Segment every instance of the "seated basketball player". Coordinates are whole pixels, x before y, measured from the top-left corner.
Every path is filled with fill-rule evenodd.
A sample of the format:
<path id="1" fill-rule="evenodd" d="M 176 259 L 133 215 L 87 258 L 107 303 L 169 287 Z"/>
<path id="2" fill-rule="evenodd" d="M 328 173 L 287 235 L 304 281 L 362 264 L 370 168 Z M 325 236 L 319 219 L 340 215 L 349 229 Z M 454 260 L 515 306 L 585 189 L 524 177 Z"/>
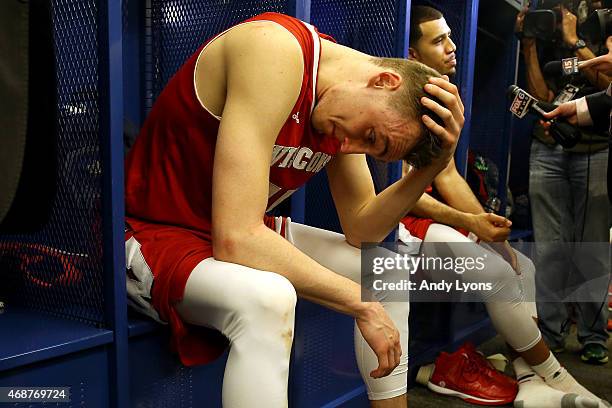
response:
<path id="1" fill-rule="evenodd" d="M 355 355 L 373 407 L 406 407 L 408 302 L 362 302 L 359 283 L 361 242 L 379 242 L 395 227 L 453 155 L 463 123 L 463 107 L 456 87 L 421 63 L 400 59 L 377 58 L 337 44 L 308 24 L 281 14 L 267 13 L 235 26 L 207 42 L 181 67 L 158 98 L 126 160 L 127 264 L 129 271 L 128 287 L 131 303 L 154 318 L 169 323 L 173 333 L 173 344 L 185 365 L 203 364 L 217 358 L 229 344 L 229 354 L 223 384 L 223 406 L 236 407 L 286 407 L 289 363 L 293 334 L 296 295 L 355 318 Z M 325 167 L 344 235 L 266 217 L 267 212 Z M 376 195 L 365 155 L 384 161 L 406 160 L 417 169 Z"/>
<path id="2" fill-rule="evenodd" d="M 466 182 L 458 173 L 452 159 L 448 166 L 434 178 L 435 192 L 423 195 L 400 225 L 400 236 L 407 240 L 406 232 L 428 243 L 445 242 L 456 242 L 464 244 L 449 247 L 455 257 L 471 257 L 475 259 L 484 254 L 486 281 L 495 282 L 496 290 L 491 291 L 492 295 L 483 294 L 483 300 L 494 326 L 514 351 L 513 363 L 519 382 L 519 391 L 514 404 L 522 408 L 599 407 L 609 406 L 583 387 L 561 366 L 544 341 L 536 323 L 537 313 L 535 301 L 534 265 L 527 257 L 511 248 L 507 242 L 510 224 L 504 217 L 486 213 Z M 446 75 L 453 76 L 456 70 L 455 45 L 451 38 L 451 32 L 442 14 L 431 7 L 417 6 L 411 12 L 410 57 L 427 65 Z M 465 385 L 464 389 L 456 390 L 433 383 L 432 388 L 442 392 L 463 391 L 462 398 L 478 403 L 496 403 L 487 399 L 485 391 L 491 385 L 489 377 L 482 377 L 477 389 L 457 378 L 452 379 L 446 378 L 445 384 Z M 484 279 L 467 272 L 462 275 L 453 275 L 468 282 Z M 438 255 L 433 245 L 424 244 L 421 249 L 427 255 Z M 504 298 L 513 301 L 501 301 L 494 296 L 496 291 L 505 293 Z M 407 167 L 405 173 L 410 174 Z"/>

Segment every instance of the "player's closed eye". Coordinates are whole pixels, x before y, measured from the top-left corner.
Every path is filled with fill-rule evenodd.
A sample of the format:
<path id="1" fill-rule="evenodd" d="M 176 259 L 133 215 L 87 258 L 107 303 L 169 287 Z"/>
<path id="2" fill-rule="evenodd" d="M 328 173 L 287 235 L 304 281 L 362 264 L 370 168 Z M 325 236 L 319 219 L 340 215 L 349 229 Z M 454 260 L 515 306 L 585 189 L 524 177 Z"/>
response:
<path id="1" fill-rule="evenodd" d="M 373 145 L 375 144 L 376 140 L 376 135 L 374 131 L 372 130 L 368 138 L 368 142 Z"/>

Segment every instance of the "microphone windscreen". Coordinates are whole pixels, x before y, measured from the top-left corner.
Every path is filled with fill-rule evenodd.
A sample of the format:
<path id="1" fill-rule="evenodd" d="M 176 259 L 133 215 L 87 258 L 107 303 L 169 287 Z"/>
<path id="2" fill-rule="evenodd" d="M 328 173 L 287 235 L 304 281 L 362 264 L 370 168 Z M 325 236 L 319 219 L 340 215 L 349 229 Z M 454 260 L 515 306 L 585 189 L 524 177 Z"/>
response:
<path id="1" fill-rule="evenodd" d="M 520 88 L 517 85 L 513 84 L 508 87 L 506 94 L 508 98 L 509 99 L 513 99 Z"/>
<path id="2" fill-rule="evenodd" d="M 562 65 L 561 61 L 553 61 L 546 63 L 543 68 L 543 74 L 546 76 L 553 77 L 557 77 L 562 75 Z"/>

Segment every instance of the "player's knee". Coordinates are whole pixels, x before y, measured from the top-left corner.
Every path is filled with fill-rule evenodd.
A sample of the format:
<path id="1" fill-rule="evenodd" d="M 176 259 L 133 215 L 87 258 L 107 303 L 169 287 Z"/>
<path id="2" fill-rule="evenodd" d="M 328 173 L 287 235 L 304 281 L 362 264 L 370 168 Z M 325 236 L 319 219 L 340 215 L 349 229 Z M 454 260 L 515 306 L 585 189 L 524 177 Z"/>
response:
<path id="1" fill-rule="evenodd" d="M 517 255 L 521 273 L 524 273 L 532 277 L 535 273 L 535 266 L 532 260 L 523 254 L 518 251 L 514 251 Z"/>
<path id="2" fill-rule="evenodd" d="M 293 323 L 295 307 L 297 300 L 297 295 L 295 289 L 288 279 L 278 274 L 271 273 L 258 285 L 249 292 L 248 298 L 245 304 L 245 311 L 247 315 L 265 316 L 266 319 L 280 319 L 285 322 L 292 324 Z"/>
<path id="3" fill-rule="evenodd" d="M 511 300 L 520 293 L 519 283 L 516 272 L 509 263 L 502 258 L 497 256 L 487 259 L 484 278 L 486 282 L 492 283 L 492 289 L 489 293 L 489 297 L 494 296 L 498 297 L 502 296 L 504 300 Z"/>

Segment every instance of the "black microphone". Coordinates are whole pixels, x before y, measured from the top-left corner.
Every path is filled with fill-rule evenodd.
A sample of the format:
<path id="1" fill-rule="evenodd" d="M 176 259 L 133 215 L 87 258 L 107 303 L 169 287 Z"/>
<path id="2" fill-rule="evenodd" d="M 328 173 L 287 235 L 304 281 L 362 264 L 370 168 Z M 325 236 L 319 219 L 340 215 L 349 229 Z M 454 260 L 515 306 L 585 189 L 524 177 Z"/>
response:
<path id="1" fill-rule="evenodd" d="M 554 140 L 565 148 L 570 148 L 575 146 L 581 139 L 581 134 L 577 128 L 561 119 L 560 121 L 557 118 L 550 120 L 544 117 L 544 113 L 552 111 L 557 107 L 553 104 L 539 101 L 516 85 L 511 85 L 508 89 L 507 94 L 508 98 L 512 100 L 510 111 L 521 119 L 528 113 L 534 114 L 550 125 L 548 129 Z"/>
<path id="2" fill-rule="evenodd" d="M 552 61 L 545 64 L 542 70 L 543 74 L 548 77 L 557 77 L 562 75 L 563 74 L 561 61 Z"/>
<path id="3" fill-rule="evenodd" d="M 557 77 L 562 76 L 573 75 L 577 74 L 583 62 L 578 60 L 574 57 L 572 58 L 568 58 L 561 61 L 551 61 L 545 64 L 542 70 L 543 74 L 548 77 Z"/>

